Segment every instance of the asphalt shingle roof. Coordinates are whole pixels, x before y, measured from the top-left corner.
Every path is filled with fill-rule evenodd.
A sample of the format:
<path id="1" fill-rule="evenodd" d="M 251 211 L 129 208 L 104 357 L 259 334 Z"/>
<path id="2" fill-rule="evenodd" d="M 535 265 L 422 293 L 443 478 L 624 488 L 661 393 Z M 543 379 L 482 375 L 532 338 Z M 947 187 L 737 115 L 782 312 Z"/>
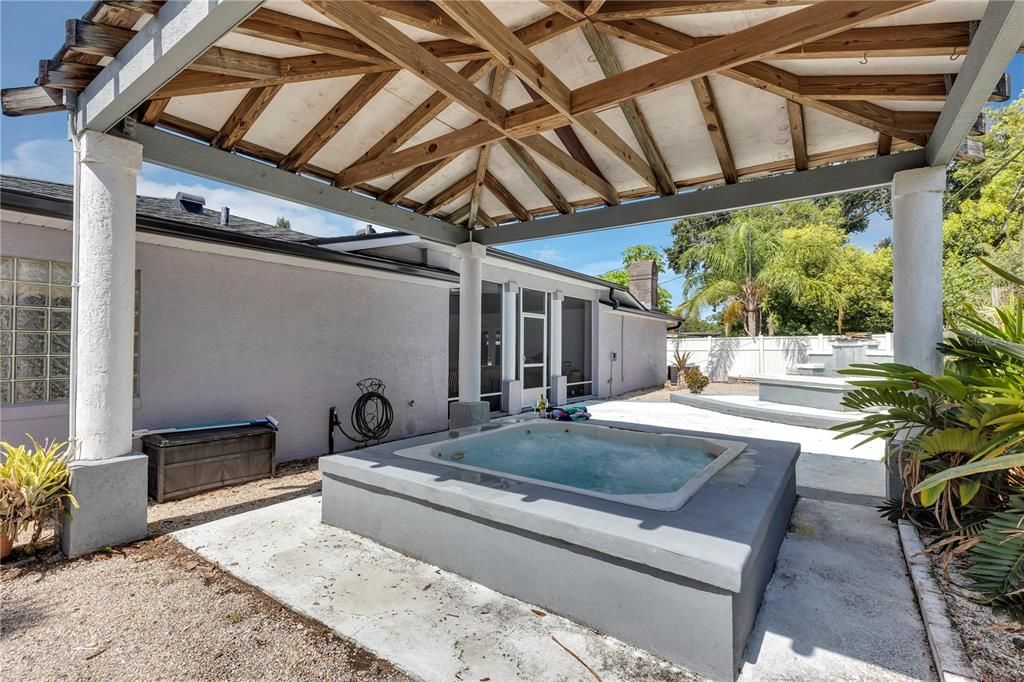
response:
<path id="1" fill-rule="evenodd" d="M 174 198 L 162 198 L 139 196 L 137 200 L 137 214 L 145 217 L 260 237 L 292 242 L 306 242 L 317 237 L 289 229 L 285 229 L 236 215 L 232 212 L 227 226 L 220 224 L 220 212 L 204 208 L 202 215 L 183 210 Z M 71 203 L 73 199 L 73 186 L 66 184 L 4 175 L 0 175 L 0 187 L 5 192 L 10 191 L 46 197 Z"/>

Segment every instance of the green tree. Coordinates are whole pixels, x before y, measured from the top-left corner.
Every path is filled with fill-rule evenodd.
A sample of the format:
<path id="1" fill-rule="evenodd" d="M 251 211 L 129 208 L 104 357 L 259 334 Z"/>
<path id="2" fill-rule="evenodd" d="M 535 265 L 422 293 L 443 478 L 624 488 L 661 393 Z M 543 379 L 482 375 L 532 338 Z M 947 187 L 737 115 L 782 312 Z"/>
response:
<path id="1" fill-rule="evenodd" d="M 655 262 L 656 271 L 660 274 L 664 272 L 666 268 L 665 258 L 654 246 L 643 244 L 627 247 L 622 253 L 623 268 L 603 273 L 600 278 L 625 287 L 629 287 L 629 279 L 628 268 L 631 263 L 642 260 L 651 260 Z M 670 313 L 671 307 L 671 293 L 663 287 L 658 288 L 657 307 L 660 312 Z"/>
<path id="2" fill-rule="evenodd" d="M 716 229 L 712 242 L 691 247 L 681 256 L 680 269 L 685 271 L 694 263 L 701 264 L 694 274 L 686 279 L 684 287 L 685 300 L 680 311 L 688 315 L 707 307 L 722 308 L 722 320 L 727 328 L 736 322 L 742 321 L 744 330 L 750 337 L 762 333 L 769 302 L 776 297 L 783 296 L 795 303 L 819 302 L 832 307 L 838 316 L 843 308 L 842 293 L 821 277 L 823 271 L 834 265 L 837 240 L 840 245 L 846 238 L 840 230 L 821 225 L 815 233 L 792 228 L 781 230 L 762 222 L 756 213 L 751 220 L 732 220 Z"/>
<path id="3" fill-rule="evenodd" d="M 275 227 L 281 229 L 291 229 L 291 225 L 290 220 L 283 216 L 279 216 L 276 220 Z"/>

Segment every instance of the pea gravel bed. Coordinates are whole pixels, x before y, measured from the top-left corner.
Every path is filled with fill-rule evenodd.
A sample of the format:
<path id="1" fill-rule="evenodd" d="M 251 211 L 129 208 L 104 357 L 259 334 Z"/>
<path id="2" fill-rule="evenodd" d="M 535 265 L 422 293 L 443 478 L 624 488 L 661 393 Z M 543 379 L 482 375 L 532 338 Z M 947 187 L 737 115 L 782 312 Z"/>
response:
<path id="1" fill-rule="evenodd" d="M 382 659 L 331 632 L 328 628 L 302 617 L 212 565 L 162 533 L 313 492 L 320 488 L 315 460 L 285 465 L 278 477 L 228 488 L 180 501 L 150 506 L 150 532 L 162 534 L 148 540 L 71 561 L 52 555 L 6 567 L 0 573 L 0 668 L 5 679 L 62 679 L 85 680 L 140 679 L 181 680 L 407 680 L 407 676 Z"/>

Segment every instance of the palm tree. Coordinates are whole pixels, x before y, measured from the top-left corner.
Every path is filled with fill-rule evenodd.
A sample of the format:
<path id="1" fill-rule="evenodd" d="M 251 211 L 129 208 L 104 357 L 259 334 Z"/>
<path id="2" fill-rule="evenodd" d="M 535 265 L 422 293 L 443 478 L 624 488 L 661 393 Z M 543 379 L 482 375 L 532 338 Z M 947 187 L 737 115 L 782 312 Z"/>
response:
<path id="1" fill-rule="evenodd" d="M 803 266 L 808 260 L 827 261 L 836 257 L 833 244 L 822 242 L 807 244 L 807 240 L 792 240 L 786 231 L 766 227 L 755 220 L 738 220 L 721 226 L 715 239 L 692 247 L 682 254 L 678 270 L 697 271 L 684 284 L 684 302 L 680 307 L 680 313 L 691 315 L 703 308 L 724 306 L 723 322 L 728 324 L 742 320 L 746 335 L 753 336 L 760 335 L 766 302 L 772 294 L 784 294 L 796 302 L 818 302 L 836 307 L 841 328 L 843 301 L 841 293 L 822 279 L 809 275 Z M 808 255 L 808 248 L 820 252 Z"/>

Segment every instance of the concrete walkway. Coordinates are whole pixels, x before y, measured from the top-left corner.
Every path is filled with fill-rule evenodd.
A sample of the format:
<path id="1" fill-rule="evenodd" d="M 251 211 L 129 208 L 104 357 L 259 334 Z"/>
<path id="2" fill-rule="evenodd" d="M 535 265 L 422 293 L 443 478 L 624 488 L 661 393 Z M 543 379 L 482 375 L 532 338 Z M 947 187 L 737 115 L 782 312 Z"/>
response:
<path id="1" fill-rule="evenodd" d="M 642 423 L 674 428 L 698 430 L 721 434 L 726 437 L 745 436 L 801 443 L 802 454 L 797 467 L 798 494 L 808 498 L 873 506 L 885 497 L 885 479 L 883 463 L 884 445 L 880 440 L 857 447 L 858 438 L 835 440 L 835 433 L 827 430 L 795 426 L 723 414 L 676 403 L 634 401 L 597 401 L 586 404 L 596 419 L 633 423 Z"/>
<path id="2" fill-rule="evenodd" d="M 692 680 L 698 677 L 636 648 L 442 570 L 407 557 L 343 530 L 320 524 L 320 498 L 312 495 L 173 533 L 177 540 L 298 612 L 319 621 L 423 680 L 592 680 L 581 663 L 557 643 L 565 645 L 605 680 Z M 749 643 L 742 680 L 931 680 L 929 653 L 894 529 L 865 508 L 801 499 Z M 699 627 L 699 614 L 680 614 L 680 627 Z"/>

